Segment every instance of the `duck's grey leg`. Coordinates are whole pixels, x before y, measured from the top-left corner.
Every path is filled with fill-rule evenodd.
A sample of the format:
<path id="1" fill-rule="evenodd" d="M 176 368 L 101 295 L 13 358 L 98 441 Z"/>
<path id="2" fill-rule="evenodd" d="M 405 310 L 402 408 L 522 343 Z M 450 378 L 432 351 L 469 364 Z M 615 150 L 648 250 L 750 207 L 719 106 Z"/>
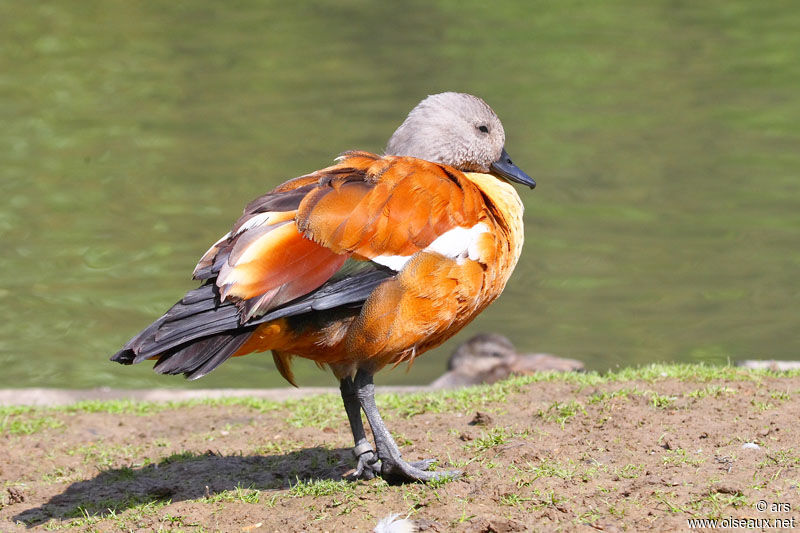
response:
<path id="1" fill-rule="evenodd" d="M 384 423 L 375 403 L 373 378 L 372 374 L 360 369 L 356 374 L 354 382 L 360 404 L 365 413 L 373 433 L 377 452 L 377 456 L 380 461 L 380 474 L 387 482 L 396 483 L 427 481 L 459 476 L 462 472 L 456 471 L 448 471 L 432 472 L 424 470 L 435 461 L 427 460 L 412 464 L 403 460 L 397 445 Z"/>
<path id="2" fill-rule="evenodd" d="M 347 477 L 353 479 L 373 479 L 380 471 L 380 465 L 376 454 L 366 437 L 361 417 L 361 407 L 352 378 L 348 376 L 340 381 L 340 391 L 353 435 L 355 445 L 353 449 L 353 453 L 358 462 L 355 472 Z"/>

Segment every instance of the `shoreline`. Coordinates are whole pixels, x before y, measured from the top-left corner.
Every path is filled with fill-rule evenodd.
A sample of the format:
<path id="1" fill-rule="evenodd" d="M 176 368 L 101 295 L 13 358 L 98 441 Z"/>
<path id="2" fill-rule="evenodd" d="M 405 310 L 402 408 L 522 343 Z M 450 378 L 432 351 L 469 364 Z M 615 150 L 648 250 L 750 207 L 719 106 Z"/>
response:
<path id="1" fill-rule="evenodd" d="M 313 387 L 295 388 L 291 387 L 267 389 L 237 388 L 202 389 L 118 389 L 102 387 L 90 389 L 32 388 L 10 388 L 0 389 L 0 406 L 37 406 L 46 407 L 67 405 L 83 401 L 131 400 L 153 402 L 166 402 L 199 399 L 231 397 L 253 397 L 277 401 L 283 401 L 324 394 L 340 394 L 338 387 Z M 429 386 L 385 386 L 378 388 L 378 393 L 410 393 L 432 390 Z"/>
<path id="2" fill-rule="evenodd" d="M 44 387 L 10 388 L 0 388 L 0 407 L 15 406 L 61 406 L 83 401 L 128 400 L 154 402 L 165 402 L 228 397 L 252 397 L 278 401 L 297 399 L 323 394 L 340 395 L 339 387 L 311 387 L 298 388 L 292 387 L 266 388 L 223 388 L 189 389 L 152 388 L 144 389 L 129 389 L 102 387 L 87 389 L 48 388 Z M 735 367 L 754 371 L 795 372 L 800 371 L 800 361 L 764 360 L 743 360 L 736 362 Z M 436 382 L 429 385 L 387 385 L 376 388 L 378 393 L 407 393 L 426 392 L 467 385 L 474 385 L 481 382 L 456 382 L 451 384 L 436 386 Z M 444 374 L 437 381 L 454 373 L 451 371 Z M 538 370 L 552 370 L 552 368 L 542 368 Z M 559 361 L 570 361 L 557 358 L 553 358 Z"/>

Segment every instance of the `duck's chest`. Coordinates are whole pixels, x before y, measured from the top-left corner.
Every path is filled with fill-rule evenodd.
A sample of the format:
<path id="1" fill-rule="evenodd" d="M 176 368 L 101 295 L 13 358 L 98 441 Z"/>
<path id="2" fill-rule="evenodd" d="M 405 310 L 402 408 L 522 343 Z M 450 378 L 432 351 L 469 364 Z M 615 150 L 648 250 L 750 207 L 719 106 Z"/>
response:
<path id="1" fill-rule="evenodd" d="M 514 187 L 489 174 L 475 173 L 467 173 L 466 176 L 479 188 L 485 199 L 486 205 L 486 224 L 490 226 L 491 230 L 478 245 L 480 260 L 486 267 L 487 277 L 491 277 L 495 285 L 495 290 L 502 291 L 520 257 L 524 240 L 523 215 L 524 207 Z"/>

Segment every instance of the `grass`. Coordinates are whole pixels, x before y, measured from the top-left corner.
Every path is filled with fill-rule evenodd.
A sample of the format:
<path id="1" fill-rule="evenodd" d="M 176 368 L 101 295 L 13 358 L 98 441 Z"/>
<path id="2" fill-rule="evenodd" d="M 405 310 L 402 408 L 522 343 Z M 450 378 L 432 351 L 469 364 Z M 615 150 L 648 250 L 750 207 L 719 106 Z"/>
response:
<path id="1" fill-rule="evenodd" d="M 279 455 L 300 449 L 304 444 L 300 441 L 280 439 L 281 440 L 268 441 L 258 446 L 254 451 L 257 455 Z"/>
<path id="2" fill-rule="evenodd" d="M 65 522 L 52 521 L 47 523 L 44 529 L 48 531 L 76 528 L 85 528 L 99 522 L 103 519 L 102 515 L 95 513 L 91 513 L 82 507 L 78 507 L 73 510 L 72 514 L 77 517 L 73 519 Z"/>
<path id="3" fill-rule="evenodd" d="M 789 400 L 791 397 L 791 393 L 788 391 L 771 391 L 770 393 L 770 397 L 775 400 L 784 401 Z"/>
<path id="4" fill-rule="evenodd" d="M 554 402 L 546 409 L 538 411 L 538 416 L 546 421 L 558 423 L 563 429 L 566 423 L 580 412 L 586 414 L 584 407 L 581 403 L 574 399 L 566 402 Z"/>
<path id="5" fill-rule="evenodd" d="M 674 403 L 677 398 L 665 395 L 661 395 L 652 391 L 650 394 L 650 401 L 652 406 L 657 409 L 665 409 L 669 407 Z"/>
<path id="6" fill-rule="evenodd" d="M 705 462 L 705 458 L 693 456 L 684 449 L 681 448 L 673 450 L 667 450 L 662 459 L 664 465 L 683 465 L 698 466 Z"/>
<path id="7" fill-rule="evenodd" d="M 84 531 L 95 531 L 91 526 L 108 519 L 114 522 L 119 530 L 124 531 L 139 529 L 139 527 L 131 527 L 146 517 L 154 515 L 170 504 L 170 500 L 140 502 L 132 500 L 125 502 L 106 502 L 106 506 L 101 502 L 93 502 L 92 506 L 79 505 L 65 512 L 66 520 L 51 519 L 44 526 L 44 530 L 51 531 L 79 528 Z M 124 514 L 118 509 L 125 509 Z"/>
<path id="8" fill-rule="evenodd" d="M 444 390 L 410 394 L 379 394 L 377 400 L 380 408 L 394 411 L 393 415 L 408 417 L 424 413 L 458 412 L 465 413 L 491 403 L 502 402 L 511 394 L 532 383 L 545 382 L 559 382 L 585 387 L 628 381 L 657 382 L 666 379 L 704 383 L 712 380 L 757 381 L 763 378 L 785 376 L 789 377 L 800 376 L 800 370 L 782 372 L 747 369 L 728 365 L 720 366 L 697 364 L 671 363 L 628 368 L 602 374 L 597 372 L 575 373 L 545 372 L 512 378 L 495 384 L 452 390 Z M 220 406 L 243 407 L 261 413 L 285 409 L 292 410 L 289 423 L 296 426 L 325 427 L 339 423 L 344 417 L 340 399 L 335 395 L 320 395 L 302 399 L 280 402 L 252 397 L 237 397 L 187 400 L 172 402 L 156 402 L 128 400 L 99 400 L 83 401 L 68 405 L 47 407 L 35 406 L 0 406 L 0 433 L 27 434 L 50 428 L 63 427 L 63 422 L 43 415 L 87 413 L 131 414 L 148 416 L 172 409 L 199 406 L 215 407 Z M 625 396 L 637 390 L 622 390 L 616 393 L 601 393 L 607 396 L 590 401 L 598 401 L 608 397 Z M 22 422 L 19 415 L 35 415 L 42 420 L 29 418 Z M 778 392 L 775 399 L 784 399 L 788 393 Z M 712 384 L 707 394 L 716 390 Z"/>
<path id="9" fill-rule="evenodd" d="M 616 398 L 626 399 L 630 396 L 635 395 L 643 395 L 642 391 L 635 387 L 631 388 L 626 387 L 612 391 L 601 391 L 593 393 L 588 399 L 588 403 L 591 404 L 605 403 Z"/>
<path id="10" fill-rule="evenodd" d="M 577 468 L 570 462 L 565 465 L 558 461 L 545 461 L 539 464 L 534 464 L 528 463 L 523 471 L 530 476 L 531 481 L 541 478 L 549 478 L 553 477 L 567 480 L 573 478 L 576 474 Z"/>
<path id="11" fill-rule="evenodd" d="M 769 466 L 785 467 L 796 466 L 800 466 L 800 451 L 791 448 L 786 450 L 775 450 L 766 453 L 766 458 L 758 464 L 758 468 L 763 468 Z"/>
<path id="12" fill-rule="evenodd" d="M 100 469 L 105 469 L 109 468 L 116 462 L 122 460 L 132 461 L 143 453 L 146 448 L 142 445 L 127 444 L 125 445 L 116 445 L 99 442 L 100 443 L 91 443 L 66 450 L 66 455 L 73 456 L 75 455 L 82 456 L 84 464 L 92 464 L 96 466 Z"/>
<path id="13" fill-rule="evenodd" d="M 345 422 L 345 414 L 341 398 L 331 394 L 325 394 L 297 400 L 289 400 L 281 406 L 290 411 L 286 422 L 295 427 L 313 427 L 322 429 L 339 425 Z"/>
<path id="14" fill-rule="evenodd" d="M 730 510 L 749 505 L 742 493 L 694 492 L 689 497 L 664 483 L 644 496 L 620 496 L 627 485 L 638 486 L 648 470 L 631 451 L 617 462 L 609 459 L 610 450 L 619 445 L 613 434 L 603 442 L 590 429 L 597 414 L 609 415 L 613 423 L 632 424 L 615 413 L 633 399 L 635 406 L 668 423 L 685 415 L 699 400 L 710 399 L 721 405 L 730 397 L 745 403 L 751 399 L 738 397 L 731 375 L 756 384 L 756 398 L 779 405 L 798 398 L 791 393 L 756 383 L 768 373 L 693 365 L 694 373 L 682 365 L 661 365 L 636 372 L 626 371 L 608 375 L 548 374 L 515 378 L 493 385 L 455 391 L 438 391 L 422 394 L 380 396 L 380 402 L 390 418 L 411 417 L 425 413 L 473 413 L 480 408 L 499 413 L 498 419 L 512 422 L 480 430 L 467 428 L 464 416 L 451 431 L 444 430 L 450 450 L 434 453 L 459 469 L 474 463 L 462 479 L 472 492 L 481 478 L 500 475 L 499 490 L 486 497 L 466 493 L 465 485 L 448 479 L 424 485 L 390 486 L 378 479 L 367 483 L 328 479 L 325 473 L 342 461 L 338 442 L 331 448 L 316 443 L 313 452 L 290 431 L 268 441 L 254 440 L 248 449 L 223 450 L 220 455 L 272 455 L 286 474 L 279 479 L 253 482 L 253 477 L 240 484 L 236 475 L 223 491 L 211 494 L 196 491 L 189 496 L 192 505 L 208 505 L 222 513 L 226 504 L 247 505 L 262 509 L 288 505 L 300 506 L 309 525 L 342 515 L 376 513 L 383 501 L 402 498 L 402 511 L 424 517 L 427 509 L 444 503 L 454 509 L 448 520 L 460 525 L 476 518 L 475 505 L 483 497 L 492 501 L 504 514 L 551 512 L 576 524 L 591 524 L 607 516 L 623 521 L 640 505 L 664 513 L 712 517 L 730 514 Z M 96 441 L 57 451 L 74 457 L 75 468 L 49 467 L 41 479 L 42 484 L 72 482 L 87 478 L 87 464 L 101 471 L 100 481 L 125 487 L 191 471 L 182 463 L 203 459 L 204 442 L 198 450 L 173 435 L 169 439 L 151 437 L 139 444 Z M 146 492 L 139 502 L 126 496 L 118 501 L 83 501 L 71 511 L 59 512 L 63 519 L 41 523 L 47 529 L 89 529 L 115 527 L 120 530 L 150 529 L 177 530 L 190 527 L 174 508 L 166 509 L 172 513 L 156 516 L 170 501 Z M 230 401 L 193 401 L 136 408 L 128 402 L 91 402 L 81 406 L 99 414 L 122 408 L 130 415 L 145 416 L 181 406 L 236 405 L 262 412 L 276 411 L 288 428 L 347 427 L 340 399 L 333 394 L 281 403 L 239 398 Z M 770 439 L 765 437 L 756 476 L 744 489 L 764 491 L 780 476 L 794 475 L 800 463 L 800 455 L 795 448 L 770 448 Z M 682 449 L 659 450 L 652 460 L 670 471 L 699 475 L 713 467 L 717 481 L 725 476 L 709 450 L 707 456 Z M 524 421 L 509 417 L 518 390 L 524 392 L 530 383 L 547 382 L 572 384 L 572 388 L 554 387 L 558 400 L 527 407 Z M 31 424 L 49 418 L 61 427 L 76 410 L 38 408 L 5 413 L 7 419 Z M 621 375 L 651 376 L 654 381 L 676 378 L 703 385 L 683 387 L 684 393 L 664 393 L 660 387 L 622 381 Z M 572 435 L 581 434 L 580 455 L 566 455 L 572 443 L 559 441 L 555 423 Z M 562 489 L 575 486 L 586 487 L 587 504 L 575 503 L 583 497 Z M 219 424 L 216 431 L 240 429 L 241 424 Z M 413 444 L 401 432 L 394 435 L 403 447 Z M 724 384 L 704 382 L 710 376 L 723 377 Z M 745 436 L 735 436 L 727 446 L 739 446 Z M 414 435 L 415 445 L 421 446 L 427 437 Z M 550 435 L 536 428 L 550 422 Z M 592 390 L 608 384 L 616 390 Z M 241 463 L 242 474 L 252 464 Z M 662 388 L 673 392 L 674 383 Z M 695 445 L 681 441 L 691 451 Z"/>
<path id="15" fill-rule="evenodd" d="M 500 427 L 492 429 L 488 432 L 477 438 L 473 441 L 465 445 L 467 449 L 471 448 L 479 453 L 505 444 L 509 442 L 513 435 L 510 430 Z"/>
<path id="16" fill-rule="evenodd" d="M 0 421 L 0 434 L 21 435 L 27 435 L 39 432 L 45 429 L 54 429 L 64 427 L 64 422 L 50 416 L 39 416 L 28 418 L 24 418 L 17 415 L 7 414 Z"/>
<path id="17" fill-rule="evenodd" d="M 224 491 L 208 496 L 200 500 L 201 502 L 206 503 L 233 502 L 256 504 L 260 503 L 261 495 L 260 491 L 253 489 L 252 486 L 245 488 L 238 485 L 233 489 Z"/>
<path id="18" fill-rule="evenodd" d="M 748 499 L 743 495 L 739 493 L 735 494 L 723 494 L 712 490 L 709 494 L 691 501 L 688 506 L 697 516 L 701 516 L 705 518 L 721 518 L 724 512 L 728 512 L 729 508 L 739 508 L 751 505 Z"/>
<path id="19" fill-rule="evenodd" d="M 574 385 L 580 388 L 627 381 L 657 382 L 666 379 L 703 383 L 713 380 L 744 381 L 755 382 L 767 377 L 800 375 L 800 370 L 777 372 L 770 370 L 753 370 L 730 366 L 713 366 L 702 364 L 654 364 L 602 374 L 596 372 L 578 373 L 546 372 L 512 378 L 498 383 L 454 390 L 447 390 L 410 394 L 379 394 L 376 400 L 388 419 L 395 417 L 410 417 L 425 413 L 439 413 L 446 412 L 466 414 L 494 403 L 502 403 L 510 395 L 533 383 L 546 382 L 560 382 Z M 340 398 L 332 393 L 296 400 L 281 402 L 251 397 L 197 399 L 173 402 L 143 402 L 125 399 L 84 401 L 69 405 L 48 407 L 30 406 L 0 406 L 0 434 L 26 435 L 46 430 L 63 428 L 66 423 L 63 416 L 84 413 L 130 414 L 142 416 L 150 416 L 174 409 L 198 406 L 219 407 L 241 407 L 260 413 L 288 410 L 287 422 L 296 427 L 323 428 L 340 426 L 345 420 Z M 556 421 L 562 427 L 580 412 L 585 412 L 582 405 L 574 401 L 554 404 L 541 412 L 542 419 Z M 588 400 L 589 404 L 643 393 L 634 387 L 611 392 L 594 393 Z M 734 394 L 733 390 L 726 386 L 710 384 L 689 394 L 691 398 L 698 399 L 709 395 Z M 670 408 L 676 398 L 650 393 L 650 400 L 656 409 Z M 783 401 L 791 397 L 789 391 L 770 391 L 772 401 Z M 760 411 L 774 409 L 774 403 L 753 400 L 753 406 Z"/>
<path id="20" fill-rule="evenodd" d="M 310 496 L 314 497 L 353 492 L 355 484 L 351 482 L 343 480 L 337 480 L 321 479 L 305 481 L 305 480 L 296 479 L 296 483 L 289 489 L 289 495 L 293 497 L 299 497 Z"/>
<path id="21" fill-rule="evenodd" d="M 715 385 L 711 384 L 703 388 L 692 391 L 687 394 L 688 397 L 696 399 L 701 399 L 707 397 L 720 398 L 718 397 L 738 393 L 735 389 L 722 385 Z"/>
<path id="22" fill-rule="evenodd" d="M 623 479 L 634 479 L 639 477 L 643 472 L 645 468 L 641 465 L 631 464 L 629 463 L 624 466 L 616 471 L 616 475 Z"/>
<path id="23" fill-rule="evenodd" d="M 273 411 L 282 407 L 283 403 L 255 397 L 224 397 L 222 398 L 195 399 L 176 401 L 159 402 L 153 401 L 141 401 L 130 399 L 98 400 L 85 400 L 66 405 L 44 407 L 40 406 L 21 406 L 17 405 L 5 406 L 0 406 L 0 416 L 17 415 L 38 412 L 67 413 L 91 413 L 130 414 L 146 416 L 162 412 L 167 410 L 187 407 L 202 406 L 216 407 L 221 406 L 236 406 L 245 407 L 260 412 L 266 412 Z"/>

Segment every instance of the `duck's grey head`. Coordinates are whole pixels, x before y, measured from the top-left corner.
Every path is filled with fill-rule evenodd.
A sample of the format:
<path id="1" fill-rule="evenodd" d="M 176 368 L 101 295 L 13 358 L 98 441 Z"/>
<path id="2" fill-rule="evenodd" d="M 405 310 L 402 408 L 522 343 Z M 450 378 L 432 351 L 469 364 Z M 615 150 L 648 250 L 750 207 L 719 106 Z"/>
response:
<path id="1" fill-rule="evenodd" d="M 480 98 L 466 93 L 447 92 L 428 96 L 415 107 L 389 140 L 386 150 L 387 155 L 409 156 L 452 166 L 460 170 L 488 173 L 532 187 L 536 184 L 530 177 L 512 163 L 505 149 L 505 132 L 499 119 L 492 109 Z"/>

